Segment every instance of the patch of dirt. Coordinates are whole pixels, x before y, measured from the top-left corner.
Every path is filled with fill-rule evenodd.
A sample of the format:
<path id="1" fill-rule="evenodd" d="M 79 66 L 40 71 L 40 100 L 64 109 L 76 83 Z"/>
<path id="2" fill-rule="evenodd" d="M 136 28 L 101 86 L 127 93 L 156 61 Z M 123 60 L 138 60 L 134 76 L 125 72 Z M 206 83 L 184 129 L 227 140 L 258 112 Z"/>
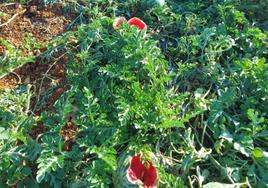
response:
<path id="1" fill-rule="evenodd" d="M 0 44 L 0 56 L 6 55 L 6 50 L 4 46 Z"/>
<path id="2" fill-rule="evenodd" d="M 61 95 L 69 89 L 68 81 L 66 76 L 67 52 L 59 52 L 58 55 L 47 62 L 42 61 L 37 58 L 36 63 L 28 63 L 18 67 L 13 72 L 0 77 L 0 90 L 15 88 L 18 84 L 28 84 L 32 85 L 33 95 L 31 99 L 31 110 L 34 115 L 40 115 L 42 111 L 53 110 L 54 103 L 58 100 Z M 25 52 L 24 54 L 27 56 L 26 50 L 23 46 L 22 43 L 26 41 L 25 34 L 32 34 L 32 36 L 36 38 L 37 42 L 43 44 L 60 34 L 63 33 L 67 25 L 74 19 L 74 15 L 64 12 L 61 4 L 54 4 L 50 7 L 40 8 L 37 6 L 24 7 L 20 5 L 17 4 L 13 5 L 0 7 L 0 12 L 4 12 L 11 15 L 8 17 L 0 18 L 0 25 L 9 21 L 15 14 L 17 16 L 10 22 L 0 28 L 0 37 L 12 44 L 15 47 Z M 72 117 L 66 117 L 70 121 L 61 129 L 61 135 L 65 141 L 63 148 L 66 150 L 70 150 L 74 142 L 75 144 L 75 138 L 78 128 L 69 118 Z M 37 139 L 44 132 L 48 131 L 44 123 L 40 121 L 32 129 L 29 134 L 33 139 Z M 0 54 L 5 55 L 5 49 L 0 43 Z"/>
<path id="3" fill-rule="evenodd" d="M 0 17 L 0 37 L 11 44 L 16 48 L 21 51 L 23 56 L 28 56 L 30 51 L 34 53 L 30 55 L 38 55 L 44 51 L 45 46 L 45 42 L 49 41 L 64 32 L 69 23 L 76 17 L 69 12 L 64 12 L 61 4 L 53 4 L 53 6 L 47 7 L 43 7 L 33 6 L 25 7 L 18 4 L 14 4 L 9 6 L 0 6 L 0 11 L 8 14 L 10 16 Z M 32 87 L 33 95 L 31 99 L 31 110 L 33 114 L 39 116 L 43 111 L 52 110 L 55 103 L 60 97 L 64 93 L 69 89 L 69 86 L 66 73 L 67 57 L 67 52 L 58 52 L 55 58 L 51 58 L 50 60 L 45 62 L 37 58 L 35 63 L 28 63 L 18 67 L 10 73 L 5 75 L 0 76 L 0 90 L 11 89 L 15 88 L 18 84 L 30 84 Z M 64 141 L 63 150 L 70 151 L 74 143 L 78 128 L 71 120 L 71 117 L 65 117 L 69 120 L 62 129 L 60 133 Z M 41 142 L 40 135 L 50 130 L 41 120 L 28 132 L 30 137 Z M 41 46 L 36 53 L 24 47 L 23 43 L 27 42 L 26 34 L 31 34 L 37 43 L 41 43 Z M 7 50 L 0 41 L 0 56 L 5 56 Z M 32 174 L 35 178 L 37 170 L 37 166 L 36 163 L 31 163 L 30 167 L 33 172 Z"/>
<path id="4" fill-rule="evenodd" d="M 70 151 L 72 146 L 75 142 L 75 140 L 78 128 L 71 120 L 70 121 L 66 123 L 66 125 L 62 128 L 61 133 L 62 138 L 63 136 L 64 141 L 65 141 L 63 146 L 64 150 L 69 151 Z"/>
<path id="5" fill-rule="evenodd" d="M 31 137 L 31 138 L 35 139 L 40 135 L 48 130 L 47 127 L 44 126 L 43 122 L 39 121 L 40 122 L 37 122 L 36 126 L 32 127 L 31 132 L 30 130 L 29 134 Z M 40 142 L 40 140 L 37 141 Z"/>
<path id="6" fill-rule="evenodd" d="M 26 41 L 25 34 L 30 34 L 35 38 L 37 42 L 43 44 L 64 32 L 67 25 L 75 18 L 73 14 L 64 12 L 61 4 L 53 4 L 53 6 L 41 8 L 34 6 L 25 7 L 17 4 L 14 4 L 9 6 L 0 6 L 0 11 L 11 15 L 7 17 L 0 17 L 0 25 L 7 22 L 9 23 L 0 27 L 0 38 L 4 39 L 23 52 L 27 57 L 27 49 L 24 48 L 22 44 Z M 56 58 L 52 58 L 47 63 L 37 59 L 35 63 L 28 63 L 18 67 L 10 73 L 0 77 L 0 90 L 15 88 L 18 84 L 28 84 L 32 85 L 33 95 L 31 99 L 31 110 L 36 115 L 40 115 L 42 111 L 49 110 L 53 110 L 53 106 L 60 96 L 69 89 L 68 81 L 66 75 L 66 65 L 67 63 L 66 52 L 59 52 Z M 62 130 L 61 134 L 65 141 L 64 149 L 69 150 L 75 138 L 77 127 L 72 122 L 68 122 Z M 42 122 L 38 122 L 36 126 L 33 127 L 29 134 L 32 138 L 36 139 L 41 134 L 48 131 L 46 126 Z M 3 45 L 0 44 L 0 55 L 5 55 L 6 50 Z M 8 22 L 13 17 L 12 21 Z"/>
<path id="7" fill-rule="evenodd" d="M 66 54 L 64 54 L 58 59 L 52 59 L 50 63 L 44 63 L 40 61 L 36 61 L 35 63 L 28 63 L 16 69 L 11 73 L 7 74 L 0 78 L 0 90 L 9 89 L 13 89 L 19 84 L 28 84 L 32 85 L 33 95 L 31 101 L 31 109 L 36 115 L 40 115 L 43 110 L 52 110 L 53 106 L 56 101 L 64 92 L 68 90 L 69 87 L 68 82 L 66 75 L 66 65 L 67 61 L 66 58 Z M 43 101 L 40 107 L 39 103 L 43 98 L 45 95 L 47 100 Z M 54 88 L 51 88 L 53 84 Z"/>
<path id="8" fill-rule="evenodd" d="M 25 35 L 30 34 L 37 39 L 38 42 L 42 44 L 43 43 L 64 32 L 69 23 L 73 20 L 74 16 L 71 12 L 64 12 L 62 4 L 54 4 L 50 6 L 44 8 L 40 8 L 37 6 L 32 6 L 26 7 L 19 4 L 16 4 L 8 6 L 0 6 L 0 12 L 4 12 L 10 16 L 6 16 L 0 17 L 0 23 L 2 24 L 7 22 L 15 15 L 17 15 L 13 20 L 6 25 L 0 27 L 0 37 L 8 41 L 16 47 L 23 50 L 23 46 L 22 43 L 25 42 Z"/>
<path id="9" fill-rule="evenodd" d="M 0 25 L 4 23 L 9 23 L 0 27 L 0 37 L 12 44 L 16 48 L 25 52 L 24 54 L 27 56 L 27 49 L 24 48 L 23 44 L 26 40 L 25 35 L 30 34 L 35 38 L 37 43 L 43 44 L 55 37 L 64 32 L 69 23 L 75 18 L 75 15 L 70 12 L 64 12 L 62 4 L 54 4 L 51 6 L 46 7 L 30 6 L 26 7 L 19 4 L 12 4 L 5 6 L 0 6 L 0 11 L 10 15 L 11 16 L 0 17 Z M 65 67 L 67 62 L 66 57 L 62 52 L 63 55 L 58 55 L 58 59 L 51 59 L 50 62 L 42 62 L 38 60 L 34 63 L 28 63 L 21 66 L 16 69 L 11 73 L 4 75 L 0 78 L 0 90 L 7 89 L 11 89 L 15 87 L 19 84 L 29 84 L 33 85 L 34 95 L 31 102 L 32 109 L 36 115 L 39 115 L 43 109 L 52 109 L 55 102 L 68 88 L 68 83 L 65 72 Z M 47 93 L 46 101 L 39 108 L 38 103 Z M 4 46 L 0 44 L 0 54 L 5 54 Z M 53 84 L 54 87 L 50 93 L 46 92 Z M 13 19 L 9 22 L 12 17 Z"/>
<path id="10" fill-rule="evenodd" d="M 20 79 L 19 75 L 18 75 L 15 73 L 9 73 L 9 74 L 5 76 L 2 78 L 0 78 L 0 90 L 8 89 L 12 89 L 13 88 L 19 83 L 20 83 Z"/>
<path id="11" fill-rule="evenodd" d="M 56 101 L 64 92 L 68 90 L 69 84 L 68 86 L 68 81 L 66 75 L 66 62 L 67 64 L 66 56 L 63 54 L 59 59 L 51 60 L 51 63 L 45 64 L 39 61 L 33 64 L 33 63 L 26 64 L 14 71 L 20 76 L 21 84 L 29 84 L 33 85 L 34 93 L 36 94 L 32 97 L 31 104 L 31 108 L 35 114 L 39 115 L 43 110 L 52 110 L 53 106 Z M 47 99 L 43 100 L 43 98 L 45 95 Z M 41 106 L 39 104 L 42 99 Z M 52 89 L 52 84 L 54 86 Z M 52 91 L 47 91 L 50 89 Z"/>

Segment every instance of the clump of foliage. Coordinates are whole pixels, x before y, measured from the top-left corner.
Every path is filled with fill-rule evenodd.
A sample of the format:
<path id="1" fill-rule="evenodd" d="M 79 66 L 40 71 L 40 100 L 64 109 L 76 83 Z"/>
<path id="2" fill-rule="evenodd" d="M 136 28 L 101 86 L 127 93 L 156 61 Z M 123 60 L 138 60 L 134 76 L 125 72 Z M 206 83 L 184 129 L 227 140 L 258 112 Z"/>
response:
<path id="1" fill-rule="evenodd" d="M 36 57 L 32 54 L 32 50 L 36 47 L 36 49 L 38 45 L 38 47 L 40 46 L 34 42 L 36 42 L 33 38 L 29 38 L 33 36 L 28 35 L 28 40 L 24 43 L 21 45 L 26 48 L 27 48 L 27 54 L 25 54 L 20 50 L 16 48 L 11 44 L 7 41 L 3 39 L 0 36 L 0 75 L 7 73 L 17 67 L 23 64 L 31 62 L 34 62 L 35 58 Z"/>
<path id="2" fill-rule="evenodd" d="M 71 25 L 78 25 L 77 29 L 69 32 L 48 44 L 49 49 L 44 55 L 44 61 L 48 55 L 53 55 L 55 51 L 68 50 L 68 64 L 67 71 L 70 88 L 54 105 L 55 111 L 45 111 L 38 117 L 31 115 L 25 101 L 29 100 L 29 90 L 19 90 L 1 93 L 0 132 L 1 165 L 0 170 L 2 184 L 15 185 L 28 185 L 31 181 L 33 186 L 68 187 L 126 187 L 126 185 L 115 185 L 114 177 L 123 178 L 126 168 L 121 166 L 120 159 L 126 154 L 147 151 L 154 153 L 156 166 L 159 176 L 159 187 L 178 187 L 191 186 L 210 187 L 222 185 L 264 187 L 268 185 L 268 97 L 268 78 L 267 49 L 268 37 L 265 25 L 266 20 L 256 15 L 256 6 L 244 1 L 168 1 L 162 6 L 153 3 L 149 5 L 142 0 L 119 1 L 99 1 L 77 2 L 67 5 L 79 10 L 80 15 Z M 148 31 L 140 31 L 125 24 L 116 31 L 113 30 L 112 24 L 114 16 L 123 16 L 127 18 L 138 16 L 148 24 Z M 74 143 L 69 150 L 65 149 L 61 131 L 69 120 L 78 127 Z M 47 129 L 37 138 L 33 139 L 29 132 L 37 120 L 42 121 Z M 12 105 L 19 109 L 14 117 Z"/>

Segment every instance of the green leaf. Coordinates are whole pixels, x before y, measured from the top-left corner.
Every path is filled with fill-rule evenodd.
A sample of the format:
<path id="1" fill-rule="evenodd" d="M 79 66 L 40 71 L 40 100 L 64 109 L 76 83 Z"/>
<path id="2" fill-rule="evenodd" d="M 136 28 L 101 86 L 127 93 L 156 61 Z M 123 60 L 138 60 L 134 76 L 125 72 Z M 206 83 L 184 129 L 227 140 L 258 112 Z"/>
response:
<path id="1" fill-rule="evenodd" d="M 25 182 L 25 186 L 28 188 L 39 188 L 39 186 L 36 181 L 33 180 L 35 179 L 27 178 L 26 178 Z"/>
<path id="2" fill-rule="evenodd" d="M 22 170 L 22 174 L 25 176 L 29 176 L 32 172 L 31 168 L 27 167 L 24 167 Z"/>
<path id="3" fill-rule="evenodd" d="M 9 15 L 10 14 L 8 14 L 4 12 L 0 11 L 0 17 L 5 17 Z"/>
<path id="4" fill-rule="evenodd" d="M 105 147 L 97 148 L 96 147 L 91 150 L 92 153 L 96 153 L 100 159 L 101 159 L 107 163 L 111 168 L 111 169 L 115 170 L 116 169 L 116 165 L 117 161 L 115 156 L 117 151 L 112 148 L 103 148 Z"/>
<path id="5" fill-rule="evenodd" d="M 262 132 L 257 134 L 256 136 L 259 137 L 268 137 L 268 130 L 266 130 L 262 131 Z"/>
<path id="6" fill-rule="evenodd" d="M 261 148 L 255 148 L 253 152 L 253 156 L 256 158 L 261 158 L 263 156 L 263 152 Z"/>
<path id="7" fill-rule="evenodd" d="M 0 127 L 0 140 L 4 140 L 9 139 L 9 135 L 10 137 L 8 130 L 4 130 L 6 129 L 2 127 Z"/>
<path id="8" fill-rule="evenodd" d="M 44 171 L 40 171 L 40 169 L 37 173 L 36 177 L 36 181 L 39 183 L 41 183 L 44 178 L 45 178 L 46 174 L 46 172 Z"/>
<path id="9" fill-rule="evenodd" d="M 239 151 L 247 157 L 249 157 L 250 156 L 246 148 L 247 147 L 237 142 L 236 141 L 233 145 L 235 150 L 236 149 L 238 151 Z"/>

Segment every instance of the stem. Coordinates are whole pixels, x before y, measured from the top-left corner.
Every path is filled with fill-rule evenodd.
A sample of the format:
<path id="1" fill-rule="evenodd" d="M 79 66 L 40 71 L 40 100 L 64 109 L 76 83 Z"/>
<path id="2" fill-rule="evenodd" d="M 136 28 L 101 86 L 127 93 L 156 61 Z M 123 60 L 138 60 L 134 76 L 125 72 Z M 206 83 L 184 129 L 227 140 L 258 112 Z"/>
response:
<path id="1" fill-rule="evenodd" d="M 227 170 L 223 167 L 222 167 L 220 163 L 215 159 L 214 158 L 212 155 L 209 155 L 209 157 L 210 161 L 214 164 L 217 169 L 221 171 L 226 178 L 233 184 L 235 183 L 233 180 L 226 171 Z"/>
<path id="2" fill-rule="evenodd" d="M 22 14 L 27 10 L 25 9 L 23 10 L 22 11 L 15 14 L 6 22 L 0 25 L 0 27 L 6 26 L 15 19 L 18 15 Z"/>

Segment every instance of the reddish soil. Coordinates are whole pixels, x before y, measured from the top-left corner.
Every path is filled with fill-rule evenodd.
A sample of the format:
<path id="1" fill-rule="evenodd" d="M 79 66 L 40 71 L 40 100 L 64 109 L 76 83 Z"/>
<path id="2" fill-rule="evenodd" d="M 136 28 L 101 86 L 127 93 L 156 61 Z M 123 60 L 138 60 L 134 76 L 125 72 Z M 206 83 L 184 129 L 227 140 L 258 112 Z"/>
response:
<path id="1" fill-rule="evenodd" d="M 54 4 L 50 6 L 42 8 L 37 6 L 30 6 L 26 7 L 19 4 L 3 5 L 0 4 L 0 11 L 10 15 L 8 16 L 0 17 L 0 25 L 7 22 L 15 15 L 14 19 L 7 24 L 0 27 L 0 38 L 4 39 L 23 52 L 23 56 L 39 55 L 44 51 L 45 43 L 64 32 L 69 23 L 75 18 L 73 13 L 68 12 L 64 12 L 61 4 Z M 31 101 L 31 107 L 33 115 L 40 115 L 42 111 L 53 110 L 53 106 L 62 94 L 68 90 L 68 81 L 66 75 L 66 67 L 67 61 L 66 56 L 63 52 L 58 54 L 56 58 L 45 62 L 38 60 L 34 63 L 27 63 L 17 68 L 11 73 L 0 76 L 0 90 L 11 89 L 15 88 L 18 84 L 30 84 L 32 87 L 33 95 Z M 69 150 L 76 134 L 77 128 L 70 120 L 62 130 L 61 134 L 65 141 L 64 149 Z M 26 43 L 26 34 L 31 34 L 37 44 L 38 43 L 42 45 L 33 52 L 25 47 L 23 43 Z M 42 122 L 38 122 L 36 126 L 34 126 L 30 133 L 30 136 L 35 139 L 41 134 L 47 131 L 46 127 Z M 5 55 L 6 51 L 0 41 L 0 55 Z"/>
<path id="2" fill-rule="evenodd" d="M 63 136 L 64 141 L 65 141 L 63 146 L 64 150 L 69 151 L 70 151 L 72 146 L 75 142 L 75 140 L 78 128 L 71 120 L 62 128 L 61 133 L 62 138 Z"/>
<path id="3" fill-rule="evenodd" d="M 1 78 L 0 79 L 0 90 L 6 89 L 10 89 L 15 87 L 20 81 L 20 79 L 19 75 L 13 73 L 9 73 L 11 74 L 8 74 L 5 76 Z"/>
<path id="4" fill-rule="evenodd" d="M 39 115 L 41 111 L 46 110 L 52 110 L 55 102 L 68 88 L 68 82 L 66 77 L 65 68 L 67 62 L 65 56 L 57 61 L 52 61 L 48 64 L 43 63 L 39 61 L 33 63 L 29 63 L 19 68 L 14 71 L 19 75 L 21 80 L 21 84 L 31 84 L 35 94 L 32 98 L 31 104 L 33 112 L 38 115 Z M 39 106 L 39 103 L 46 94 L 47 98 L 45 101 L 42 101 L 42 106 Z M 47 91 L 52 85 L 56 85 L 54 89 L 50 92 Z"/>
<path id="5" fill-rule="evenodd" d="M 15 5 L 5 6 L 0 6 L 0 11 L 10 15 L 8 16 L 0 17 L 0 22 L 3 23 L 7 22 L 13 15 L 18 14 L 10 23 L 4 26 L 0 27 L 0 37 L 8 41 L 16 47 L 23 50 L 23 42 L 25 42 L 25 35 L 28 34 L 34 35 L 32 36 L 37 39 L 37 42 L 42 43 L 47 41 L 64 32 L 67 25 L 71 22 L 74 17 L 74 15 L 69 12 L 64 12 L 61 4 L 54 4 L 53 6 L 49 6 L 41 9 L 39 7 L 33 6 L 25 7 L 16 3 Z"/>
<path id="6" fill-rule="evenodd" d="M 39 121 L 38 123 L 37 121 L 37 125 L 33 127 L 29 133 L 29 134 L 33 139 L 38 139 L 39 142 L 40 142 L 40 138 L 39 140 L 38 137 L 38 136 L 47 131 L 47 127 L 44 126 L 43 122 Z"/>
<path id="7" fill-rule="evenodd" d="M 26 40 L 26 34 L 31 34 L 37 43 L 43 44 L 55 37 L 64 32 L 66 27 L 71 22 L 75 15 L 67 12 L 65 13 L 61 4 L 53 4 L 53 6 L 49 6 L 44 8 L 40 8 L 36 6 L 25 7 L 19 4 L 13 4 L 8 6 L 0 5 L 0 11 L 10 15 L 4 17 L 0 20 L 1 24 L 6 23 L 13 15 L 17 15 L 11 22 L 4 26 L 0 27 L 0 37 L 12 44 L 15 47 L 23 51 L 25 56 L 29 55 L 28 49 L 24 48 L 23 44 Z M 53 104 L 59 97 L 63 93 L 67 90 L 67 81 L 65 73 L 66 59 L 64 55 L 62 58 L 53 60 L 53 59 L 49 62 L 36 61 L 35 63 L 28 63 L 16 69 L 11 73 L 0 77 L 0 91 L 7 88 L 11 89 L 20 84 L 31 84 L 35 94 L 32 99 L 32 104 L 34 112 L 38 114 L 38 111 L 47 108 L 51 108 Z M 40 100 L 47 90 L 53 83 L 58 85 L 50 95 L 48 98 L 46 105 L 42 106 L 42 109 L 37 109 L 37 102 Z M 5 54 L 5 49 L 0 45 L 0 53 Z M 37 53 L 41 53 L 43 47 L 42 46 L 37 51 Z"/>

